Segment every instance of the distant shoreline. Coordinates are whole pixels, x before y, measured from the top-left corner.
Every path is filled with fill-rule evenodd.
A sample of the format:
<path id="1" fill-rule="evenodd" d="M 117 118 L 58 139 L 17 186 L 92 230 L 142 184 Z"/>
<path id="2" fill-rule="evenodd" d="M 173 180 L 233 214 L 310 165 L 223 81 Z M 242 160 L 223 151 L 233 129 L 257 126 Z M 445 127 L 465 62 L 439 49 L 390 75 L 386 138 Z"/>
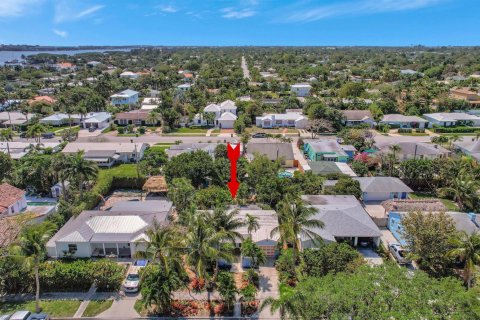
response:
<path id="1" fill-rule="evenodd" d="M 132 46 L 48 46 L 26 45 L 0 45 L 0 51 L 72 51 L 95 50 L 110 50 L 129 49 L 146 48 L 150 48 L 154 46 L 138 46 L 140 45 Z"/>

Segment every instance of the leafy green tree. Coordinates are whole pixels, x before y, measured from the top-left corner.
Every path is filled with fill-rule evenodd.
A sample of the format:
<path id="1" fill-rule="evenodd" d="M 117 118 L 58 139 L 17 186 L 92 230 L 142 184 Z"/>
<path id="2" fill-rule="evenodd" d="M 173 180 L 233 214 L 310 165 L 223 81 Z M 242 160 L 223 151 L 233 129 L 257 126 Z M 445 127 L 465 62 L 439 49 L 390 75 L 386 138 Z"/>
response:
<path id="1" fill-rule="evenodd" d="M 40 144 L 42 134 L 47 132 L 47 128 L 43 124 L 39 123 L 35 123 L 37 124 L 30 125 L 27 130 L 26 132 L 26 136 L 29 138 L 34 138 L 37 143 Z"/>
<path id="2" fill-rule="evenodd" d="M 362 264 L 363 258 L 358 252 L 346 243 L 336 243 L 336 242 L 320 246 L 320 247 L 312 249 L 307 249 L 302 252 L 303 261 L 302 264 L 302 271 L 306 276 L 313 277 L 321 277 L 331 273 L 335 274 L 339 272 L 349 271 L 353 271 L 355 267 Z"/>
<path id="3" fill-rule="evenodd" d="M 352 166 L 353 171 L 357 174 L 357 176 L 363 177 L 367 175 L 369 171 L 366 163 L 359 161 L 353 161 L 351 166 Z"/>
<path id="4" fill-rule="evenodd" d="M 476 266 L 480 264 L 480 233 L 477 233 L 470 235 L 464 232 L 460 232 L 458 236 L 456 236 L 449 241 L 453 247 L 447 254 L 448 256 L 458 258 L 464 263 L 464 267 L 463 274 L 464 281 L 468 288 L 472 288 L 472 282 L 474 278 Z"/>
<path id="5" fill-rule="evenodd" d="M 161 167 L 167 163 L 168 157 L 165 151 L 166 150 L 151 148 L 145 151 L 143 159 L 139 163 L 140 170 L 143 174 L 148 175 L 157 175 L 161 173 Z"/>
<path id="6" fill-rule="evenodd" d="M 252 232 L 256 232 L 260 227 L 259 222 L 258 223 L 259 218 L 256 216 L 255 216 L 248 213 L 246 215 L 245 223 L 247 227 L 247 231 L 250 238 L 252 234 Z"/>
<path id="7" fill-rule="evenodd" d="M 407 247 L 419 263 L 420 268 L 432 275 L 437 276 L 445 275 L 450 273 L 450 267 L 452 262 L 452 258 L 446 255 L 452 248 L 450 241 L 456 234 L 456 229 L 452 218 L 445 213 L 433 213 L 411 212 L 402 218 L 402 222 L 403 228 L 402 235 L 406 242 Z"/>
<path id="8" fill-rule="evenodd" d="M 216 160 L 221 158 L 228 159 L 227 154 L 227 146 L 224 144 L 218 144 L 215 148 L 214 152 L 214 156 L 215 160 Z"/>
<path id="9" fill-rule="evenodd" d="M 360 83 L 352 82 L 347 82 L 340 88 L 338 92 L 338 96 L 342 98 L 353 98 L 360 97 L 365 91 L 365 89 L 364 84 Z"/>
<path id="10" fill-rule="evenodd" d="M 0 182 L 9 177 L 13 168 L 14 164 L 13 161 L 9 155 L 2 152 L 0 152 Z"/>
<path id="11" fill-rule="evenodd" d="M 36 292 L 35 297 L 35 311 L 40 313 L 40 277 L 39 279 L 40 263 L 46 258 L 46 243 L 54 233 L 56 230 L 56 225 L 46 222 L 41 224 L 28 227 L 21 234 L 17 245 L 14 245 L 11 249 L 11 254 L 23 260 L 27 266 L 31 267 L 34 271 Z"/>
<path id="12" fill-rule="evenodd" d="M 439 194 L 443 196 L 451 196 L 455 202 L 456 201 L 458 205 L 461 210 L 472 210 L 477 207 L 480 200 L 479 195 L 480 185 L 478 181 L 473 179 L 468 175 L 462 172 L 461 174 L 454 177 L 448 186 L 438 189 Z"/>
<path id="13" fill-rule="evenodd" d="M 197 191 L 194 198 L 194 202 L 199 209 L 212 209 L 216 207 L 223 207 L 230 203 L 232 199 L 229 191 L 225 187 L 211 186 L 210 187 L 203 189 Z"/>
<path id="14" fill-rule="evenodd" d="M 237 291 L 232 273 L 228 272 L 220 272 L 218 275 L 217 284 L 218 292 L 222 299 L 226 303 L 228 311 L 232 308 L 236 298 Z"/>
<path id="15" fill-rule="evenodd" d="M 286 249 L 288 244 L 291 244 L 296 251 L 301 251 L 301 239 L 306 238 L 314 242 L 322 241 L 320 237 L 313 229 L 319 228 L 320 229 L 324 227 L 324 222 L 314 218 L 318 211 L 314 208 L 305 206 L 301 199 L 292 197 L 288 195 L 277 205 L 277 211 L 279 225 L 271 230 L 271 235 L 272 239 L 275 235 L 279 235 L 283 244 L 283 248 Z"/>
<path id="16" fill-rule="evenodd" d="M 253 241 L 251 238 L 247 238 L 242 242 L 241 251 L 243 257 L 247 257 L 251 259 L 252 265 L 253 267 L 257 267 L 261 264 L 262 264 L 266 263 L 266 255 L 264 251 L 255 243 Z"/>
<path id="17" fill-rule="evenodd" d="M 303 297 L 300 292 L 287 285 L 282 283 L 279 287 L 279 298 L 267 297 L 269 298 L 264 299 L 259 309 L 262 310 L 269 306 L 271 314 L 274 315 L 278 311 L 280 315 L 280 320 L 295 319 L 301 319 L 301 309 L 295 301 L 301 301 Z"/>
<path id="18" fill-rule="evenodd" d="M 339 195 L 353 195 L 358 199 L 360 199 L 362 195 L 362 191 L 361 190 L 359 181 L 355 180 L 348 176 L 343 175 L 339 178 L 337 182 L 334 186 L 332 190 L 334 194 Z"/>
<path id="19" fill-rule="evenodd" d="M 183 153 L 172 158 L 165 166 L 164 170 L 167 181 L 170 182 L 175 178 L 186 178 L 190 180 L 195 188 L 207 184 L 210 179 L 212 179 L 215 173 L 213 160 L 207 152 L 201 150 L 189 153 Z"/>
<path id="20" fill-rule="evenodd" d="M 191 184 L 189 180 L 185 178 L 176 178 L 169 184 L 169 189 L 168 196 L 175 206 L 178 212 L 182 213 L 185 210 L 190 206 L 194 198 L 195 194 L 195 188 Z"/>

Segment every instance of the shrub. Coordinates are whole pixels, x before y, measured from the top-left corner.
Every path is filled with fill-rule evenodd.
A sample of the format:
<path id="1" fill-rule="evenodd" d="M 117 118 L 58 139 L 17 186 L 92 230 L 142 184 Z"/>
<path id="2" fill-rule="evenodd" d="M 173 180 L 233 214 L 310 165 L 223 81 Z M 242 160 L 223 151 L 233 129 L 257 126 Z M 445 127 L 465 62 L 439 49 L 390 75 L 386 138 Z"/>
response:
<path id="1" fill-rule="evenodd" d="M 473 133 L 480 132 L 480 130 L 479 128 L 464 126 L 458 126 L 456 127 L 437 127 L 434 129 L 435 133 Z"/>
<path id="2" fill-rule="evenodd" d="M 423 128 L 418 128 L 414 130 L 416 131 L 414 132 L 419 133 L 425 133 L 425 129 Z"/>
<path id="3" fill-rule="evenodd" d="M 294 282 L 297 279 L 296 268 L 298 262 L 298 258 L 295 254 L 294 249 L 288 249 L 286 250 L 282 250 L 280 256 L 276 262 L 275 266 L 279 273 L 280 281 L 288 283 Z"/>
<path id="4" fill-rule="evenodd" d="M 118 127 L 117 131 L 119 135 L 120 134 L 124 134 L 125 130 L 125 128 L 123 127 Z"/>
<path id="5" fill-rule="evenodd" d="M 218 291 L 223 300 L 226 304 L 228 309 L 232 306 L 235 300 L 235 296 L 237 292 L 234 279 L 233 274 L 229 272 L 220 272 L 218 275 L 217 279 L 217 283 Z"/>
<path id="6" fill-rule="evenodd" d="M 240 292 L 241 296 L 242 294 L 243 301 L 251 301 L 255 300 L 255 297 L 257 292 L 257 288 L 252 284 L 249 284 L 240 290 Z"/>
<path id="7" fill-rule="evenodd" d="M 145 134 L 146 130 L 146 128 L 142 126 L 143 127 L 140 127 L 138 128 L 138 132 L 141 134 Z"/>
<path id="8" fill-rule="evenodd" d="M 249 269 L 242 275 L 242 279 L 245 283 L 245 285 L 252 284 L 256 286 L 257 288 L 259 285 L 259 276 L 257 272 L 253 269 Z"/>
<path id="9" fill-rule="evenodd" d="M 329 243 L 331 244 L 324 245 L 318 248 L 306 249 L 303 253 L 304 264 L 302 269 L 308 276 L 317 277 L 326 276 L 329 272 L 334 274 L 339 272 L 353 270 L 359 263 L 359 259 L 363 259 L 357 251 L 345 243 Z"/>
<path id="10" fill-rule="evenodd" d="M 399 128 L 398 131 L 399 134 L 404 133 L 404 134 L 408 134 L 413 132 L 413 130 L 409 128 Z"/>

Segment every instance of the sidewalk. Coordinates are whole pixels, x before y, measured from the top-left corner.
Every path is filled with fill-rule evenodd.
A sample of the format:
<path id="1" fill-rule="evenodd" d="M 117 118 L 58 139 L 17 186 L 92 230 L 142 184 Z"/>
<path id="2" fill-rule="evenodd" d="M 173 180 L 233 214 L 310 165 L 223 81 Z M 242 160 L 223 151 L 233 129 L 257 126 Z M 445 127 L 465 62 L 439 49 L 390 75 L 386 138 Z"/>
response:
<path id="1" fill-rule="evenodd" d="M 88 305 L 89 304 L 92 297 L 95 293 L 97 289 L 94 284 L 92 286 L 86 294 L 84 299 L 81 303 L 79 307 L 73 317 L 75 318 L 79 318 L 82 316 Z"/>

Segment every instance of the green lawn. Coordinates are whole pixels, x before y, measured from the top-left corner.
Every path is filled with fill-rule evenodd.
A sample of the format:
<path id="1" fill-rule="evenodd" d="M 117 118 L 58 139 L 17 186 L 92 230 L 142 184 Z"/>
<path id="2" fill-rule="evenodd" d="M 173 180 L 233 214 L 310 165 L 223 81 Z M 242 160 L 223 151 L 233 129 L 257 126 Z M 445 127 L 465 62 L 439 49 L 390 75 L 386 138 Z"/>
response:
<path id="1" fill-rule="evenodd" d="M 48 131 L 54 132 L 61 131 L 65 129 L 69 129 L 71 127 L 68 124 L 67 125 L 59 126 L 54 126 L 48 127 Z M 71 129 L 80 129 L 78 125 L 72 125 Z"/>
<path id="2" fill-rule="evenodd" d="M 175 129 L 168 133 L 176 134 L 174 133 L 181 133 L 185 134 L 190 133 L 205 133 L 210 129 L 202 128 L 179 128 Z"/>
<path id="3" fill-rule="evenodd" d="M 151 146 L 150 149 L 157 150 L 166 150 L 170 148 L 172 146 L 170 145 L 153 145 L 155 146 Z"/>
<path id="4" fill-rule="evenodd" d="M 413 199 L 435 198 L 439 199 L 446 207 L 448 211 L 459 211 L 459 209 L 455 202 L 449 199 L 438 198 L 438 197 L 431 193 L 427 193 L 418 192 L 414 193 L 411 193 L 410 196 Z"/>
<path id="5" fill-rule="evenodd" d="M 69 317 L 73 316 L 80 305 L 81 301 L 79 300 L 41 300 L 40 305 L 42 309 L 42 312 L 48 313 L 51 317 Z M 26 301 L 22 302 L 4 302 L 0 303 L 0 314 L 8 313 L 12 313 L 16 311 L 23 310 L 35 311 L 35 301 Z"/>
<path id="6" fill-rule="evenodd" d="M 254 126 L 250 128 L 246 128 L 246 131 L 249 133 L 263 132 L 265 133 L 276 134 L 284 133 L 284 130 L 286 129 L 287 130 L 286 133 L 298 133 L 298 130 L 294 128 L 280 128 L 265 129 Z"/>
<path id="7" fill-rule="evenodd" d="M 98 180 L 99 180 L 104 176 L 126 177 L 131 177 L 135 178 L 137 177 L 136 164 L 123 164 L 107 169 L 102 169 L 99 171 L 99 175 Z"/>
<path id="8" fill-rule="evenodd" d="M 82 316 L 85 317 L 94 317 L 106 310 L 110 308 L 113 303 L 113 300 L 94 300 L 90 301 L 87 307 Z"/>

